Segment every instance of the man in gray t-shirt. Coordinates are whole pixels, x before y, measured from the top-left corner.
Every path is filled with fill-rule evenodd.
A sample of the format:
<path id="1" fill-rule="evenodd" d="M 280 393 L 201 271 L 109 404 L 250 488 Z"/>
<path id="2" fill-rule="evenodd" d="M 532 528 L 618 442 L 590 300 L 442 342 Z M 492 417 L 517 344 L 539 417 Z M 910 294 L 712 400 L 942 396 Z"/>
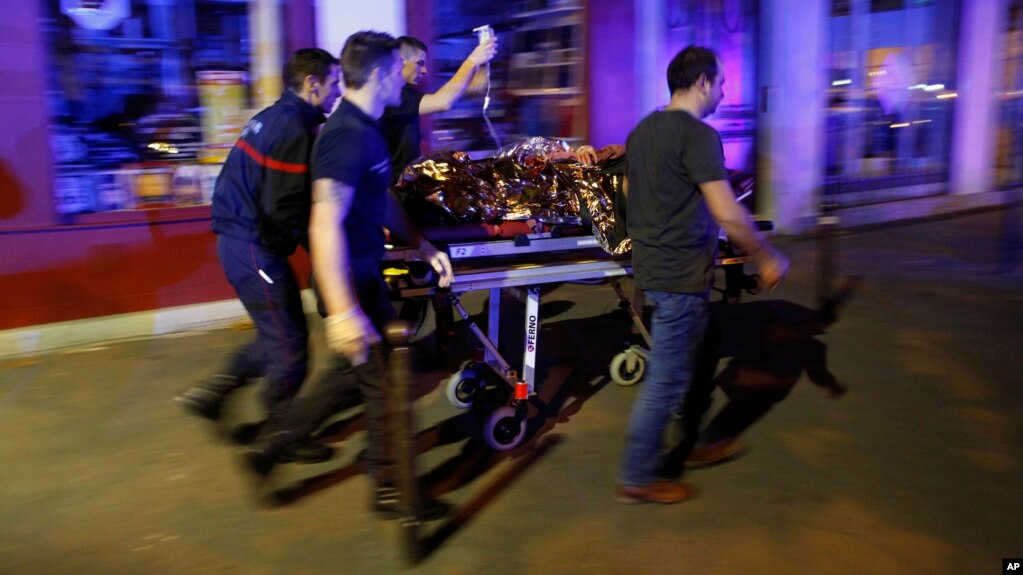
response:
<path id="1" fill-rule="evenodd" d="M 647 116 L 630 134 L 627 145 L 629 151 L 627 173 L 631 188 L 637 192 L 629 196 L 627 229 L 633 242 L 633 262 L 636 281 L 642 289 L 678 293 L 705 294 L 713 281 L 713 267 L 719 225 L 714 221 L 700 192 L 699 184 L 728 179 L 720 137 L 714 129 L 683 109 L 666 109 Z"/>
<path id="2" fill-rule="evenodd" d="M 701 120 L 714 111 L 723 97 L 724 73 L 719 59 L 711 49 L 691 45 L 677 54 L 668 67 L 667 79 L 672 99 L 667 107 L 644 118 L 627 138 L 626 188 L 628 197 L 627 226 L 633 242 L 634 279 L 654 308 L 652 352 L 645 381 L 634 403 L 620 473 L 617 499 L 624 503 L 675 503 L 689 498 L 694 490 L 687 484 L 656 478 L 661 462 L 661 437 L 671 409 L 683 398 L 682 413 L 691 412 L 687 404 L 701 399 L 687 394 L 710 317 L 708 304 L 719 225 L 733 242 L 752 256 L 765 285 L 773 289 L 787 272 L 788 260 L 773 250 L 755 229 L 747 210 L 735 200 L 724 164 L 721 140 L 716 131 Z M 673 450 L 683 458 L 689 454 Z"/>

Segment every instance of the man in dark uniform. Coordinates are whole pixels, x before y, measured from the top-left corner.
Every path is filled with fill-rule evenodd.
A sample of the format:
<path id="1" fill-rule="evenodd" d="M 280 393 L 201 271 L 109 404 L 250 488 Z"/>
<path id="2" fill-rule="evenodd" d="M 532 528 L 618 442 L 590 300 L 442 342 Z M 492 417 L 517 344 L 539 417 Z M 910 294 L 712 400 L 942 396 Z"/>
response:
<path id="1" fill-rule="evenodd" d="M 334 378 L 322 378 L 293 403 L 279 431 L 247 452 L 249 465 L 257 474 L 266 475 L 290 446 L 308 436 L 336 407 L 339 399 L 358 389 L 365 401 L 365 421 L 368 445 L 365 461 L 375 485 L 373 510 L 385 517 L 395 517 L 399 514 L 397 490 L 389 450 L 382 369 L 386 350 L 380 343 L 384 325 L 395 317 L 381 271 L 385 227 L 418 249 L 418 257 L 435 269 L 444 288 L 454 279 L 448 258 L 421 237 L 390 190 L 390 154 L 378 124 L 385 105 L 399 102 L 401 86 L 401 62 L 393 36 L 378 32 L 358 32 L 347 39 L 340 58 L 347 93 L 318 138 L 313 155 L 313 204 L 310 221 L 311 252 L 319 293 L 327 314 L 325 325 L 328 347 L 335 353 Z M 430 519 L 445 515 L 449 506 L 426 498 L 421 518 Z"/>
<path id="2" fill-rule="evenodd" d="M 236 350 L 219 373 L 178 395 L 175 399 L 192 413 L 213 421 L 219 420 L 224 398 L 252 378 L 266 376 L 265 400 L 270 428 L 281 416 L 306 376 L 308 332 L 297 280 L 287 260 L 299 244 L 308 250 L 308 227 L 311 197 L 310 157 L 317 129 L 339 96 L 339 60 L 322 49 L 300 49 L 289 58 L 283 74 L 287 90 L 276 103 L 257 114 L 246 125 L 217 178 L 212 201 L 212 229 L 217 235 L 217 254 L 228 279 L 255 325 L 256 339 Z M 329 448 L 312 446 L 312 454 L 299 449 L 288 452 L 298 460 L 322 460 L 331 456 Z"/>
<path id="3" fill-rule="evenodd" d="M 752 256 L 765 285 L 773 289 L 787 272 L 788 261 L 774 250 L 755 228 L 746 209 L 737 202 L 727 176 L 720 135 L 701 119 L 714 112 L 723 97 L 724 71 L 716 54 L 710 49 L 691 46 L 678 53 L 668 67 L 667 77 L 671 98 L 668 106 L 645 117 L 629 135 L 625 190 L 628 197 L 627 228 L 633 243 L 632 261 L 635 281 L 654 308 L 652 353 L 643 385 L 634 403 L 630 419 L 627 443 L 621 466 L 617 499 L 624 503 L 675 503 L 689 498 L 694 491 L 687 484 L 658 478 L 662 452 L 661 437 L 671 409 L 681 400 L 683 419 L 693 428 L 705 409 L 706 399 L 689 392 L 699 361 L 709 318 L 708 298 L 713 277 L 719 225 L 732 241 Z M 678 453 L 683 460 L 689 453 Z"/>
<path id="4" fill-rule="evenodd" d="M 391 155 L 391 185 L 395 185 L 406 166 L 422 154 L 420 116 L 449 110 L 465 92 L 477 71 L 495 56 L 497 48 L 496 39 L 491 38 L 478 45 L 463 62 L 450 80 L 434 93 L 425 93 L 419 90 L 419 82 L 427 73 L 426 61 L 427 47 L 420 39 L 409 36 L 402 36 L 397 39 L 402 60 L 401 75 L 405 84 L 402 88 L 400 103 L 386 106 L 380 124 Z M 445 220 L 447 216 L 436 206 L 417 196 L 407 196 L 398 190 L 398 199 L 414 222 L 419 225 L 434 224 Z M 453 311 L 446 295 L 438 294 L 432 299 L 436 320 L 437 345 L 441 356 L 445 353 L 448 339 L 453 335 Z M 426 311 L 417 303 L 407 302 L 403 314 L 417 315 Z"/>
<path id="5" fill-rule="evenodd" d="M 391 154 L 392 185 L 407 165 L 421 155 L 421 139 L 420 116 L 449 110 L 463 95 L 478 69 L 488 63 L 496 55 L 497 46 L 496 39 L 491 38 L 476 47 L 464 61 L 449 81 L 434 93 L 423 93 L 418 87 L 420 80 L 427 74 L 426 59 L 427 47 L 422 41 L 410 36 L 402 36 L 397 39 L 402 60 L 401 76 L 406 84 L 402 87 L 400 103 L 386 106 L 381 122 L 381 126 Z"/>

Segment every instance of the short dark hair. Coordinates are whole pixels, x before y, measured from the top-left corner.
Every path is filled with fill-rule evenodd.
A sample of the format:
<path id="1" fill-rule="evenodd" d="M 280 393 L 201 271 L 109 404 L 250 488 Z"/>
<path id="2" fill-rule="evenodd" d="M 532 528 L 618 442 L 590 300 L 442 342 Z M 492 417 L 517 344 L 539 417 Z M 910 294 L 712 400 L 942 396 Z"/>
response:
<path id="1" fill-rule="evenodd" d="M 358 89 L 366 84 L 374 67 L 384 67 L 386 58 L 393 58 L 394 53 L 398 48 L 398 42 L 389 34 L 370 30 L 357 32 L 347 39 L 341 53 L 341 66 L 346 88 Z"/>
<path id="2" fill-rule="evenodd" d="M 693 86 L 702 74 L 707 76 L 708 81 L 714 82 L 719 72 L 718 65 L 718 57 L 715 51 L 705 47 L 690 45 L 678 53 L 669 64 L 667 71 L 667 80 L 670 93 L 674 93 L 677 90 L 686 90 Z"/>
<path id="3" fill-rule="evenodd" d="M 414 37 L 405 35 L 396 38 L 403 56 L 407 49 L 411 49 L 426 52 L 428 52 L 428 48 L 426 44 L 420 40 Z"/>
<path id="4" fill-rule="evenodd" d="M 324 83 L 330 73 L 332 65 L 339 65 L 339 60 L 325 50 L 318 48 L 304 48 L 296 51 L 290 56 L 283 70 L 283 80 L 287 89 L 300 92 L 305 78 L 310 75 L 314 76 Z"/>

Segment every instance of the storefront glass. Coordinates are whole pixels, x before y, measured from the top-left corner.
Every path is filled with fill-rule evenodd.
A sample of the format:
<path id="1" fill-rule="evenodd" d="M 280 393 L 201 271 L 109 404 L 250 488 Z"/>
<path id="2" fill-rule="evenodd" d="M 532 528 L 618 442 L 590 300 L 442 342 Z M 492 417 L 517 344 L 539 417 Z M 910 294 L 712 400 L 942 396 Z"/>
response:
<path id="1" fill-rule="evenodd" d="M 682 49 L 692 44 L 713 47 L 720 56 L 726 81 L 724 89 L 725 96 L 715 112 L 705 120 L 717 129 L 721 136 L 728 168 L 751 174 L 755 172 L 757 79 L 757 46 L 759 42 L 759 25 L 758 2 L 754 0 L 725 0 L 718 2 L 666 2 L 665 9 L 668 29 L 665 39 L 662 70 L 666 70 L 669 62 Z"/>
<path id="2" fill-rule="evenodd" d="M 249 103 L 250 36 L 249 3 L 235 0 L 47 0 L 43 27 L 50 57 L 48 96 L 51 112 L 55 210 L 62 215 L 120 210 L 201 204 L 209 201 L 220 162 L 248 115 Z"/>
<path id="3" fill-rule="evenodd" d="M 545 136 L 564 140 L 573 144 L 583 143 L 586 134 L 584 77 L 585 3 L 581 0 L 433 0 L 429 43 L 437 74 L 432 84 L 434 90 L 452 76 L 477 43 L 477 37 L 471 30 L 482 23 L 490 25 L 499 40 L 499 54 L 488 67 L 489 79 L 481 75 L 474 81 L 468 93 L 449 110 L 435 115 L 429 145 L 430 150 L 489 150 L 533 136 Z M 483 111 L 481 99 L 489 94 L 488 107 Z"/>
<path id="4" fill-rule="evenodd" d="M 847 206 L 947 192 L 953 111 L 955 102 L 959 1 L 955 0 L 832 0 L 830 17 L 829 98 L 827 113 L 825 194 Z"/>
<path id="5" fill-rule="evenodd" d="M 1007 29 L 1005 33 L 1002 102 L 997 144 L 997 185 L 1003 189 L 1023 187 L 1023 0 L 1013 0 L 1010 4 Z"/>

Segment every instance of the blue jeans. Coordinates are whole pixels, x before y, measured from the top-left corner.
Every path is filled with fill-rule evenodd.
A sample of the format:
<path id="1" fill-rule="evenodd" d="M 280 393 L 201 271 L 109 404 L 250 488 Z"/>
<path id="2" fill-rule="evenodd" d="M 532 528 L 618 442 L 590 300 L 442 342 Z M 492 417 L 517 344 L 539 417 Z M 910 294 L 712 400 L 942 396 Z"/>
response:
<path id="1" fill-rule="evenodd" d="M 709 321 L 709 298 L 703 294 L 684 294 L 655 291 L 645 291 L 646 300 L 654 307 L 652 326 L 652 351 L 647 367 L 647 371 L 633 406 L 629 424 L 627 443 L 620 470 L 620 481 L 623 485 L 638 486 L 646 485 L 657 480 L 657 472 L 661 465 L 662 435 L 671 411 L 690 387 L 704 340 Z"/>

